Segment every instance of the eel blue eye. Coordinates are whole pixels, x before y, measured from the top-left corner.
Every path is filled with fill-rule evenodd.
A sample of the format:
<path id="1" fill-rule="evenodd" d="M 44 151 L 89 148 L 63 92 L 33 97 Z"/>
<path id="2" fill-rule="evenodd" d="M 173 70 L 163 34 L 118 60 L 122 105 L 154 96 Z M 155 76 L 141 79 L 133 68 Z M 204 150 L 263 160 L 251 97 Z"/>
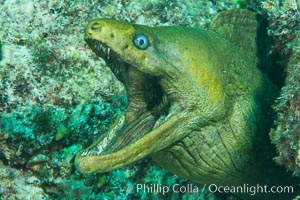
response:
<path id="1" fill-rule="evenodd" d="M 149 42 L 147 37 L 143 34 L 138 34 L 134 36 L 133 41 L 133 42 L 137 48 L 144 50 L 145 49 L 149 46 Z"/>

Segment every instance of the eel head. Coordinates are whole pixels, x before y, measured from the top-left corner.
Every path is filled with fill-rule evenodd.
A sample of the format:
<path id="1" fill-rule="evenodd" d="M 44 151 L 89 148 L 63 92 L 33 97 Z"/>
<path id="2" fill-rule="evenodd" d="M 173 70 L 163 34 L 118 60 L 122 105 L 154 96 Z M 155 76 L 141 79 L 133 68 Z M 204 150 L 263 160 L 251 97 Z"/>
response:
<path id="1" fill-rule="evenodd" d="M 83 173 L 105 172 L 126 166 L 165 148 L 186 136 L 193 125 L 201 126 L 212 120 L 216 120 L 224 114 L 218 109 L 223 99 L 221 89 L 213 77 L 209 78 L 212 84 L 202 83 L 201 80 L 205 80 L 203 71 L 199 78 L 193 79 L 195 71 L 193 67 L 187 68 L 188 63 L 193 63 L 187 55 L 195 50 L 190 48 L 196 39 L 193 33 L 188 31 L 188 41 L 178 39 L 186 37 L 185 27 L 172 28 L 168 27 L 159 27 L 155 28 L 118 21 L 111 19 L 94 19 L 85 27 L 85 40 L 94 52 L 103 59 L 114 74 L 125 86 L 128 101 L 127 112 L 118 119 L 107 134 L 99 139 L 91 146 L 77 155 L 75 162 L 77 170 Z M 211 108 L 204 110 L 198 108 Z M 213 94 L 213 99 L 208 93 Z"/>

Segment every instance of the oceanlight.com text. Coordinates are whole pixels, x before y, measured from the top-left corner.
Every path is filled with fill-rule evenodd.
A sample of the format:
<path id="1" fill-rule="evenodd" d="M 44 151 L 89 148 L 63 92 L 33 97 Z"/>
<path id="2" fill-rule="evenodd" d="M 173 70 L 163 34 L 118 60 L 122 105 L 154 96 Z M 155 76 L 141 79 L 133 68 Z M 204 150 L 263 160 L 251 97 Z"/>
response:
<path id="1" fill-rule="evenodd" d="M 294 190 L 293 186 L 276 186 L 258 185 L 260 184 L 254 185 L 244 184 L 240 186 L 218 186 L 215 184 L 212 184 L 208 185 L 204 185 L 205 188 L 207 186 L 209 191 L 213 193 L 217 193 L 215 192 L 222 193 L 231 193 L 235 194 L 240 193 L 238 194 L 243 194 L 243 193 L 252 195 L 261 194 L 269 194 L 267 193 L 274 194 L 290 194 L 294 192 Z"/>
<path id="2" fill-rule="evenodd" d="M 244 184 L 239 186 L 222 186 L 214 184 L 207 184 L 200 186 L 192 184 L 183 185 L 177 184 L 172 185 L 170 186 L 159 184 L 137 184 L 136 187 L 136 192 L 155 193 L 160 193 L 164 195 L 171 192 L 176 193 L 202 193 L 207 190 L 212 193 L 221 193 L 244 194 L 254 195 L 259 194 L 290 194 L 294 193 L 294 189 L 293 186 L 270 186 L 257 184 L 255 185 Z"/>

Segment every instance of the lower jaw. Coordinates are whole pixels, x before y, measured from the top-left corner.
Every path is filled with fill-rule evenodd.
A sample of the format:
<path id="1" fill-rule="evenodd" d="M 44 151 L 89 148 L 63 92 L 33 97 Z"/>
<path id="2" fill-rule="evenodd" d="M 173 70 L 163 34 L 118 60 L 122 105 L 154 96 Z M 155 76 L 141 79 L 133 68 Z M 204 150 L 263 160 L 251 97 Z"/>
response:
<path id="1" fill-rule="evenodd" d="M 176 126 L 178 118 L 171 115 L 167 121 L 162 120 L 163 123 L 156 128 L 154 128 L 155 120 L 152 122 L 150 126 L 144 126 L 142 129 L 143 133 L 141 134 L 135 131 L 130 132 L 135 139 L 130 138 L 130 140 L 124 141 L 121 145 L 118 140 L 123 137 L 116 137 L 114 133 L 110 133 L 104 138 L 101 138 L 92 145 L 87 149 L 79 153 L 76 157 L 75 161 L 75 165 L 78 171 L 85 174 L 94 172 L 99 173 L 108 172 L 119 168 L 124 167 L 144 158 L 161 149 L 165 148 L 175 141 L 177 137 L 169 138 L 169 134 L 174 131 L 174 127 L 176 130 Z M 119 120 L 114 128 L 118 130 L 122 129 L 126 119 L 123 115 Z M 115 144 L 111 141 L 115 141 L 119 144 L 114 148 Z M 152 117 L 150 115 L 145 117 L 147 119 Z M 109 138 L 111 134 L 112 139 Z M 144 117 L 145 114 L 140 117 Z"/>
<path id="2" fill-rule="evenodd" d="M 116 122 L 113 125 L 110 131 L 100 138 L 92 145 L 86 150 L 82 152 L 82 156 L 103 156 L 114 153 L 121 150 L 125 148 L 131 144 L 136 142 L 155 129 L 162 125 L 167 119 L 170 115 L 167 116 L 163 115 L 154 115 L 152 111 L 145 110 L 141 109 L 141 110 L 133 112 L 134 111 L 130 111 L 120 116 Z"/>

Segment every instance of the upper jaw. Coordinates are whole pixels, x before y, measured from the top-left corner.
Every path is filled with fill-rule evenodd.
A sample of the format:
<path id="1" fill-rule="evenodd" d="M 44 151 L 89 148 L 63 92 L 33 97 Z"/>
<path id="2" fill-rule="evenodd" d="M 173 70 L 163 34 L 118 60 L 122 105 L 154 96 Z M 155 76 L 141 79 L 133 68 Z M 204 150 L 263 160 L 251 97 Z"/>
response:
<path id="1" fill-rule="evenodd" d="M 106 61 L 110 60 L 111 48 L 109 47 L 104 43 L 97 40 L 91 39 L 90 36 L 85 36 L 85 40 L 86 42 L 93 51 L 94 52 L 100 57 Z"/>
<path id="2" fill-rule="evenodd" d="M 114 131 L 111 135 L 106 137 L 107 138 L 106 142 L 110 144 L 111 148 L 100 147 L 103 142 L 99 142 L 97 153 L 90 153 L 94 155 L 102 155 L 112 153 L 120 150 L 126 146 L 138 140 L 151 131 L 165 122 L 165 118 L 169 115 L 169 110 L 171 106 L 171 103 L 168 98 L 168 94 L 162 88 L 157 78 L 144 73 L 140 71 L 135 67 L 123 61 L 115 51 L 104 43 L 90 38 L 91 37 L 84 37 L 87 43 L 96 54 L 105 60 L 107 64 L 114 74 L 124 85 L 126 90 L 128 101 L 127 113 L 123 117 L 121 126 L 119 122 L 113 127 Z M 118 124 L 119 128 L 116 128 Z M 96 152 L 95 148 L 93 151 Z"/>

